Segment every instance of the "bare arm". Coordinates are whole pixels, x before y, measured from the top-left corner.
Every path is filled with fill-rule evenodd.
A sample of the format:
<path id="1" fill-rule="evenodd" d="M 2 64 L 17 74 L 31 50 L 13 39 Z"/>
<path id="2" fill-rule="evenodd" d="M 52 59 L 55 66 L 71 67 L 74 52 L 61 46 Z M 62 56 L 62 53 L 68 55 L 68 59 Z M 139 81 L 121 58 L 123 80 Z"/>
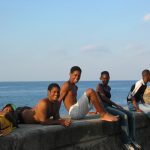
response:
<path id="1" fill-rule="evenodd" d="M 71 122 L 71 121 L 63 119 L 56 120 L 50 119 L 46 119 L 45 121 L 41 122 L 40 123 L 40 124 L 45 125 L 57 125 L 70 126 Z"/>
<path id="2" fill-rule="evenodd" d="M 66 96 L 69 90 L 69 83 L 67 82 L 65 82 L 62 86 L 61 88 L 59 100 L 60 102 L 65 99 Z"/>
<path id="3" fill-rule="evenodd" d="M 106 96 L 101 86 L 99 85 L 97 85 L 96 92 L 98 93 L 99 97 L 101 96 L 104 102 L 105 101 L 107 104 L 112 105 L 118 108 L 123 109 L 123 107 L 117 104 L 111 100 L 107 97 Z"/>
<path id="4" fill-rule="evenodd" d="M 137 104 L 136 100 L 133 96 L 131 99 L 134 107 L 137 113 L 138 112 L 142 112 L 139 108 Z"/>

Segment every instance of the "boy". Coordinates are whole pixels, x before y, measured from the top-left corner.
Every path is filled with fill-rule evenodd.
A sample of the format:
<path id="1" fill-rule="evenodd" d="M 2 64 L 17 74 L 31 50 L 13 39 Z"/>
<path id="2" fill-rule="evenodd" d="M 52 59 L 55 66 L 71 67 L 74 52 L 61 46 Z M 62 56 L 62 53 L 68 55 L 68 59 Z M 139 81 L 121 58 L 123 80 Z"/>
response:
<path id="1" fill-rule="evenodd" d="M 145 104 L 144 100 L 143 99 L 143 95 L 147 87 L 147 84 L 150 80 L 150 71 L 146 69 L 142 71 L 142 79 L 138 81 L 133 85 L 132 86 L 127 98 L 128 107 L 130 111 L 143 112 L 147 114 L 148 116 L 149 118 L 150 116 L 150 106 L 149 104 Z"/>
<path id="2" fill-rule="evenodd" d="M 48 86 L 48 97 L 41 99 L 38 103 L 34 108 L 24 107 L 23 108 L 23 109 L 18 108 L 20 116 L 19 120 L 22 121 L 19 123 L 28 123 L 26 124 L 38 123 L 44 125 L 57 125 L 70 126 L 71 122 L 64 119 L 61 119 L 59 114 L 60 104 L 58 100 L 60 93 L 60 88 L 58 84 L 54 83 L 53 83 Z M 53 119 L 50 119 L 50 117 L 53 117 Z"/>
<path id="3" fill-rule="evenodd" d="M 117 104 L 110 99 L 111 97 L 111 88 L 108 84 L 110 79 L 110 76 L 108 71 L 102 71 L 100 77 L 101 83 L 98 84 L 96 90 L 99 96 L 102 100 L 104 107 L 108 112 L 114 115 L 118 115 L 120 116 L 120 120 L 119 121 L 121 126 L 122 132 L 122 140 L 124 144 L 124 146 L 128 149 L 133 149 L 133 146 L 139 149 L 140 147 L 136 142 L 135 144 L 134 137 L 134 130 L 132 125 L 129 121 L 129 120 L 133 120 L 132 113 L 128 112 L 130 111 L 123 110 L 125 109 L 121 106 Z M 129 129 L 130 126 L 130 131 Z"/>
<path id="4" fill-rule="evenodd" d="M 76 83 L 80 80 L 81 74 L 82 71 L 81 71 L 80 67 L 76 66 L 73 66 L 70 70 L 70 77 L 68 81 L 64 82 L 61 88 L 60 96 L 59 100 L 62 101 L 63 99 L 64 104 L 72 119 L 79 119 L 84 118 L 84 116 L 88 113 L 92 106 L 93 104 L 96 110 L 100 115 L 101 120 L 110 121 L 116 121 L 118 120 L 118 116 L 114 116 L 106 112 L 103 107 L 101 103 L 101 101 L 94 90 L 92 89 L 87 89 L 84 93 L 82 97 L 77 101 L 77 92 L 78 88 L 76 85 Z"/>

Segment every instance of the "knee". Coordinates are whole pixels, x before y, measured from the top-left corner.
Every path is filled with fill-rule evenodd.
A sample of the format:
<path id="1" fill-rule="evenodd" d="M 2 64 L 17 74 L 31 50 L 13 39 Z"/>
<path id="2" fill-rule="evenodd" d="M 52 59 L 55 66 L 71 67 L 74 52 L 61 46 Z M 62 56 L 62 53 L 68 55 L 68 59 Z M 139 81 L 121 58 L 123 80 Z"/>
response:
<path id="1" fill-rule="evenodd" d="M 96 92 L 91 88 L 90 88 L 86 90 L 86 94 L 89 95 L 90 95 L 92 94 Z"/>

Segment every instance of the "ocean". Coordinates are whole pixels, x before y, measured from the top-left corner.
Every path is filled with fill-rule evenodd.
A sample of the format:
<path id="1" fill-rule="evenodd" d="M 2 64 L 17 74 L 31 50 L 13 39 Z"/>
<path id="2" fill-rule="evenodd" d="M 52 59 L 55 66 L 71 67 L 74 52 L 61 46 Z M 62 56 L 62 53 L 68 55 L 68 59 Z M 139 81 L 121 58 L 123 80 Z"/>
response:
<path id="1" fill-rule="evenodd" d="M 37 82 L 0 82 L 0 110 L 5 104 L 10 103 L 12 103 L 16 105 L 17 107 L 22 106 L 28 106 L 32 107 L 41 99 L 47 96 L 47 88 L 50 83 L 56 82 L 61 86 L 63 82 L 64 81 L 39 81 Z M 111 87 L 112 100 L 119 104 L 123 105 L 124 107 L 126 104 L 126 98 L 130 89 L 132 84 L 136 82 L 134 81 L 110 81 L 109 84 Z M 80 97 L 87 88 L 91 88 L 96 89 L 96 87 L 99 82 L 100 81 L 81 81 L 77 84 L 78 88 L 78 98 Z M 63 102 L 62 104 L 60 114 L 67 114 L 67 112 L 64 107 Z"/>

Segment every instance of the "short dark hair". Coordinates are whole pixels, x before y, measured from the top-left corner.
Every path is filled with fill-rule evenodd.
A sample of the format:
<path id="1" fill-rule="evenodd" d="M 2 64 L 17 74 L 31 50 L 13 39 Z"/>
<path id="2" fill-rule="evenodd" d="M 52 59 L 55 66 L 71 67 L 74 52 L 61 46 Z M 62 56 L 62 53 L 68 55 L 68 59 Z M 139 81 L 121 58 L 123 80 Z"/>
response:
<path id="1" fill-rule="evenodd" d="M 8 103 L 10 104 L 6 104 L 2 109 L 3 110 L 8 107 L 12 107 L 11 108 L 13 112 L 16 110 L 16 106 L 14 104 Z"/>
<path id="2" fill-rule="evenodd" d="M 70 73 L 73 73 L 75 71 L 79 71 L 81 73 L 82 72 L 81 68 L 77 66 L 73 66 L 70 70 Z"/>
<path id="3" fill-rule="evenodd" d="M 150 71 L 147 69 L 146 69 L 142 71 L 142 75 L 149 74 L 150 74 Z"/>
<path id="4" fill-rule="evenodd" d="M 101 74 L 101 76 L 104 75 L 104 74 L 109 76 L 109 72 L 107 71 L 102 71 Z"/>
<path id="5" fill-rule="evenodd" d="M 56 83 L 51 83 L 50 85 L 49 83 L 48 90 L 49 91 L 53 90 L 51 89 L 55 87 L 59 89 L 60 91 L 60 86 Z"/>

